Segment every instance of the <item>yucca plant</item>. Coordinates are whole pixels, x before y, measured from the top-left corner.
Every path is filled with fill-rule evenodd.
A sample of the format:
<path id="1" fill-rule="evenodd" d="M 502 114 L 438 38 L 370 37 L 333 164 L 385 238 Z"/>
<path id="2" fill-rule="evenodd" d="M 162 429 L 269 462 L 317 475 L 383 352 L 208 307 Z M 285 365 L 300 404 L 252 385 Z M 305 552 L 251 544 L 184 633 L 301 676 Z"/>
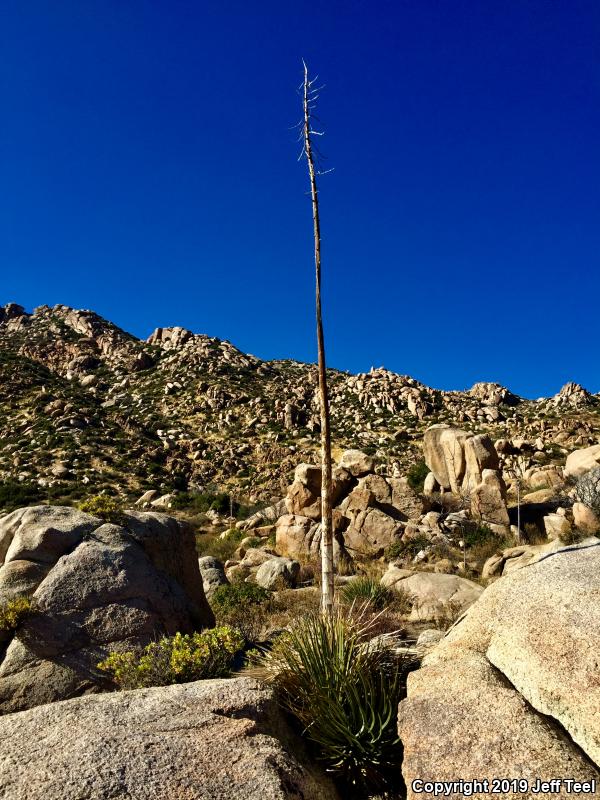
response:
<path id="1" fill-rule="evenodd" d="M 310 615 L 298 621 L 294 627 L 280 636 L 271 650 L 254 657 L 251 671 L 255 676 L 276 686 L 281 704 L 300 721 L 305 737 L 316 745 L 317 757 L 324 761 L 327 769 L 353 787 L 353 796 L 389 789 L 400 782 L 401 746 L 397 733 L 397 710 L 409 664 L 407 659 L 399 657 L 388 644 L 385 635 L 370 640 L 370 624 L 355 615 L 345 615 L 338 610 L 330 617 L 320 614 Z"/>
<path id="2" fill-rule="evenodd" d="M 340 593 L 342 600 L 346 603 L 360 606 L 365 604 L 376 610 L 381 610 L 387 606 L 392 604 L 394 600 L 393 592 L 388 588 L 383 586 L 378 580 L 365 576 L 357 578 L 344 586 Z"/>

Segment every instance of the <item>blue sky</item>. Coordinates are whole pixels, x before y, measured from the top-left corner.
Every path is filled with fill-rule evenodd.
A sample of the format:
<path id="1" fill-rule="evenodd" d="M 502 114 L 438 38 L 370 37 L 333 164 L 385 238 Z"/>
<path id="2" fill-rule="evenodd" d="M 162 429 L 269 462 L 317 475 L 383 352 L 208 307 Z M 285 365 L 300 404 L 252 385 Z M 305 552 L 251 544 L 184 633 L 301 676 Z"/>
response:
<path id="1" fill-rule="evenodd" d="M 282 2 L 114 0 L 4 1 L 0 7 L 0 263 L 2 267 L 0 302 L 16 301 L 28 307 L 59 303 L 93 309 L 142 338 L 156 326 L 179 325 L 225 339 L 260 357 L 315 360 L 311 215 L 306 171 L 290 128 L 298 119 L 302 56 L 326 84 L 319 111 L 327 135 L 320 143 L 334 172 L 321 181 L 325 323 L 329 365 L 357 372 L 382 365 L 440 388 L 465 388 L 477 380 L 496 380 L 529 397 L 552 394 L 570 379 L 599 392 L 598 305 L 600 286 L 600 5 L 594 0 L 510 0 L 506 3 L 406 1 Z"/>

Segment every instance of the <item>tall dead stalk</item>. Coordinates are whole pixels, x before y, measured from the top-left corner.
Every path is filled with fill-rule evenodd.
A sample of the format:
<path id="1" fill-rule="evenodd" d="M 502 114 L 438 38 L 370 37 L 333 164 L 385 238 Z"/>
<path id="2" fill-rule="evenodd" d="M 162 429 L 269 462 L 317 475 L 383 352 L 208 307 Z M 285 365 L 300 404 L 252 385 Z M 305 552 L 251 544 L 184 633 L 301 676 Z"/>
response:
<path id="1" fill-rule="evenodd" d="M 309 172 L 312 203 L 316 284 L 316 318 L 318 357 L 318 382 L 320 411 L 322 480 L 321 485 L 321 517 L 322 609 L 325 614 L 333 614 L 334 589 L 332 503 L 332 474 L 330 420 L 321 301 L 321 243 L 317 175 L 312 137 L 323 135 L 312 127 L 313 112 L 318 95 L 318 88 L 313 88 L 317 78 L 310 80 L 307 65 L 303 62 L 304 69 L 303 94 L 303 148 L 301 156 L 305 154 Z"/>

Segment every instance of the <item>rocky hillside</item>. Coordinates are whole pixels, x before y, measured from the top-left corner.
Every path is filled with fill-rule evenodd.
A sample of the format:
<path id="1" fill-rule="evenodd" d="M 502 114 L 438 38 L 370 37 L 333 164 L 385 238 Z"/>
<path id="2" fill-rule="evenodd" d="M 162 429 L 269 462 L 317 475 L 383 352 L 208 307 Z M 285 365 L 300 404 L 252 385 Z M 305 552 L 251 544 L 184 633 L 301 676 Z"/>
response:
<path id="1" fill-rule="evenodd" d="M 252 503 L 282 496 L 298 463 L 314 461 L 319 439 L 315 367 L 289 360 L 266 362 L 241 352 L 233 344 L 180 328 L 158 328 L 143 342 L 90 311 L 42 306 L 29 313 L 14 303 L 0 309 L 0 510 L 48 499 L 75 499 L 104 490 L 132 499 L 147 490 L 226 490 Z M 401 475 L 422 458 L 422 433 L 433 424 L 447 421 L 473 433 L 488 433 L 500 452 L 505 474 L 563 462 L 569 451 L 597 442 L 600 431 L 600 398 L 575 384 L 567 384 L 555 397 L 533 401 L 521 399 L 499 384 L 479 383 L 465 392 L 445 392 L 427 387 L 412 378 L 380 368 L 363 375 L 330 371 L 334 444 L 337 452 L 354 447 L 376 458 L 389 475 Z"/>

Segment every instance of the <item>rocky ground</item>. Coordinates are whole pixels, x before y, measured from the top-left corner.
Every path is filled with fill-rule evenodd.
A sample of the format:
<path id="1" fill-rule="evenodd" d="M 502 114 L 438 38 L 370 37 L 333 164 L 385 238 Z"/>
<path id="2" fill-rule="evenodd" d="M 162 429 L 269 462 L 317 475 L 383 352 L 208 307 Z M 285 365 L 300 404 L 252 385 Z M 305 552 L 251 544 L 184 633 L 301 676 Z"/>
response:
<path id="1" fill-rule="evenodd" d="M 143 343 L 88 311 L 43 307 L 30 314 L 13 304 L 0 309 L 0 516 L 0 631 L 0 797 L 178 798 L 213 797 L 337 797 L 337 790 L 311 761 L 278 709 L 272 691 L 246 677 L 105 694 L 112 686 L 100 662 L 112 651 L 136 650 L 160 638 L 222 624 L 238 626 L 248 648 L 275 638 L 301 616 L 318 608 L 321 531 L 319 437 L 313 367 L 293 362 L 262 362 L 228 344 L 178 328 L 157 330 Z M 466 392 L 441 392 L 380 368 L 362 376 L 330 371 L 334 438 L 333 511 L 337 603 L 346 608 L 360 585 L 359 600 L 377 596 L 377 631 L 401 630 L 400 650 L 424 661 L 410 677 L 398 717 L 408 798 L 435 796 L 411 787 L 411 781 L 504 776 L 529 781 L 527 790 L 511 789 L 502 796 L 534 796 L 533 779 L 558 776 L 599 785 L 600 741 L 597 656 L 600 526 L 600 398 L 571 383 L 552 398 L 525 401 L 497 384 L 479 383 Z M 256 605 L 220 607 L 217 593 L 249 585 L 264 596 Z M 28 603 L 18 621 L 7 624 L 6 603 Z M 217 508 L 198 504 L 225 491 Z M 95 495 L 87 513 L 74 506 Z M 550 796 L 569 796 L 566 787 Z"/>
<path id="2" fill-rule="evenodd" d="M 35 501 L 77 499 L 100 491 L 113 492 L 130 501 L 148 489 L 164 495 L 174 491 L 217 489 L 231 492 L 251 505 L 283 496 L 297 463 L 315 461 L 319 439 L 314 366 L 290 361 L 267 362 L 243 353 L 228 342 L 178 328 L 157 329 L 143 342 L 90 311 L 42 306 L 30 314 L 13 303 L 0 309 L 0 486 L 0 510 Z M 422 458 L 421 448 L 424 431 L 434 423 L 451 423 L 470 433 L 487 433 L 497 444 L 506 473 L 528 472 L 563 462 L 569 451 L 597 442 L 600 425 L 600 398 L 573 384 L 566 385 L 554 398 L 523 400 L 497 384 L 480 383 L 465 392 L 446 392 L 430 388 L 413 379 L 379 368 L 360 375 L 329 371 L 333 433 L 335 452 L 355 448 L 375 457 L 379 468 L 398 478 Z M 536 477 L 538 485 L 547 485 L 546 476 Z"/>

